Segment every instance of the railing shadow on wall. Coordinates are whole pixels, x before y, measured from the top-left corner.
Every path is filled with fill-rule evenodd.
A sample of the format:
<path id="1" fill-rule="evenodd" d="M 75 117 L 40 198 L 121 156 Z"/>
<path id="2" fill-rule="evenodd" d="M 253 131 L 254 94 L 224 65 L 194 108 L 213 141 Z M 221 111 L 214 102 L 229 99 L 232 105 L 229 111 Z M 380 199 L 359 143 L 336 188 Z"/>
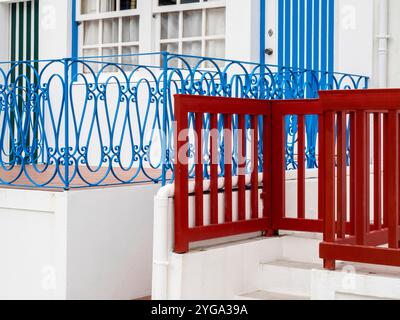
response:
<path id="1" fill-rule="evenodd" d="M 28 187 L 65 189 L 146 182 L 165 183 L 173 179 L 174 147 L 174 127 L 173 94 L 185 94 L 259 99 L 291 99 L 316 98 L 320 89 L 363 89 L 368 87 L 368 77 L 341 73 L 332 73 L 309 70 L 295 70 L 290 68 L 231 60 L 159 52 L 145 54 L 50 60 L 0 62 L 0 185 Z M 316 119 L 312 116 L 305 118 L 307 137 L 307 168 L 317 167 L 316 146 L 318 126 Z M 286 120 L 286 169 L 296 169 L 295 147 L 297 118 L 288 116 Z M 204 128 L 209 128 L 209 117 L 204 117 Z"/>

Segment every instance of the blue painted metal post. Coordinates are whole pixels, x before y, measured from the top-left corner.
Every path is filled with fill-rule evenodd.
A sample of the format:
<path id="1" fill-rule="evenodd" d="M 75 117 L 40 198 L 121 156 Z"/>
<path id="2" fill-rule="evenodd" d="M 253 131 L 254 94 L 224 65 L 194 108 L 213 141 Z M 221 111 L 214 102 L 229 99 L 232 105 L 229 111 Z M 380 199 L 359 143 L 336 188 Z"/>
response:
<path id="1" fill-rule="evenodd" d="M 70 188 L 69 173 L 69 117 L 69 65 L 70 59 L 66 57 L 63 62 L 64 64 L 64 119 L 65 144 L 64 156 L 65 176 L 65 190 L 68 190 Z"/>
<path id="2" fill-rule="evenodd" d="M 162 97 L 163 104 L 163 108 L 162 131 L 163 129 L 162 135 L 163 135 L 162 139 L 164 139 L 164 143 L 162 143 L 162 157 L 163 161 L 162 166 L 162 185 L 165 186 L 166 182 L 167 162 L 169 164 L 170 160 L 170 156 L 167 151 L 168 147 L 168 139 L 167 126 L 168 118 L 167 114 L 168 110 L 168 93 L 167 95 L 168 87 L 168 74 L 167 76 L 168 70 L 168 52 L 162 52 L 163 70 L 163 99 Z"/>
<path id="3" fill-rule="evenodd" d="M 260 65 L 264 65 L 265 63 L 266 34 L 266 0 L 260 0 Z"/>
<path id="4" fill-rule="evenodd" d="M 72 0 L 72 19 L 71 23 L 72 29 L 71 58 L 77 59 L 78 55 L 78 25 L 76 19 L 76 12 L 77 8 L 76 4 L 76 0 Z M 76 63 L 75 63 L 73 64 L 72 65 L 72 78 L 74 79 L 78 72 L 78 67 Z"/>

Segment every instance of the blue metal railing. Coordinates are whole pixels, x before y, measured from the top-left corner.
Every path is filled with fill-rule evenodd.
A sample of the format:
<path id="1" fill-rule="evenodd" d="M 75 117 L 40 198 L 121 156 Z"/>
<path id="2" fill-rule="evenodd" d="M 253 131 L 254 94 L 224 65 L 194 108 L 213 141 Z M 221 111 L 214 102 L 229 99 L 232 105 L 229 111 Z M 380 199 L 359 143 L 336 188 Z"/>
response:
<path id="1" fill-rule="evenodd" d="M 90 57 L 74 59 L 0 62 L 0 185 L 32 187 L 70 188 L 143 182 L 166 182 L 173 177 L 174 148 L 173 143 L 173 97 L 174 93 L 262 99 L 315 98 L 319 89 L 355 89 L 368 87 L 368 78 L 364 76 L 308 70 L 295 70 L 290 68 L 231 60 L 175 54 L 162 52 L 125 56 Z M 288 117 L 286 122 L 287 140 L 287 151 L 286 160 L 288 169 L 296 169 L 295 148 L 297 121 L 296 117 Z M 316 166 L 315 149 L 318 129 L 315 117 L 307 117 L 307 164 L 310 169 Z"/>

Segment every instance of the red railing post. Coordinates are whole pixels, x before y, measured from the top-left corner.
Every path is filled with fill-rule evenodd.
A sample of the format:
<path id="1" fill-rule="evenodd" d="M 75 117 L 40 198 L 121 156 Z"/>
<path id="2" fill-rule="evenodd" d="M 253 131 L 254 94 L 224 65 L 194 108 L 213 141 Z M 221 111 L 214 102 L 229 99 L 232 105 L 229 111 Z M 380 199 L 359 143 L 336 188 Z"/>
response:
<path id="1" fill-rule="evenodd" d="M 324 242 L 329 242 L 331 243 L 335 241 L 335 189 L 335 131 L 334 114 L 331 110 L 327 112 L 324 112 L 323 118 L 324 118 L 324 151 L 323 149 L 324 157 L 324 162 L 319 164 L 319 165 L 323 167 L 324 183 L 324 194 L 325 192 L 324 201 L 325 205 L 324 220 Z M 324 268 L 331 270 L 335 270 L 335 260 L 324 259 Z"/>
<path id="2" fill-rule="evenodd" d="M 355 219 L 355 227 L 356 245 L 365 245 L 366 241 L 367 206 L 367 179 L 366 175 L 367 153 L 367 134 L 366 127 L 367 117 L 365 111 L 356 111 L 355 116 L 355 132 L 356 136 L 355 147 Z"/>
<path id="3" fill-rule="evenodd" d="M 347 155 L 346 132 L 346 112 L 339 112 L 337 115 L 337 236 L 342 239 L 345 238 L 345 229 L 347 218 Z"/>
<path id="4" fill-rule="evenodd" d="M 176 139 L 175 147 L 176 145 L 175 156 L 175 178 L 174 217 L 174 229 L 175 241 L 174 248 L 176 253 L 184 253 L 189 251 L 189 241 L 186 235 L 189 226 L 188 219 L 188 169 L 188 113 L 180 99 L 176 96 L 175 103 L 176 133 L 175 135 Z"/>
<path id="5" fill-rule="evenodd" d="M 387 123 L 388 127 L 388 133 L 387 138 L 389 139 L 387 145 L 390 146 L 387 152 L 388 159 L 387 160 L 387 190 L 388 192 L 387 197 L 388 205 L 387 203 L 388 227 L 389 230 L 388 239 L 389 248 L 395 249 L 399 249 L 399 219 L 398 215 L 399 205 L 399 136 L 399 127 L 398 110 L 390 110 Z"/>

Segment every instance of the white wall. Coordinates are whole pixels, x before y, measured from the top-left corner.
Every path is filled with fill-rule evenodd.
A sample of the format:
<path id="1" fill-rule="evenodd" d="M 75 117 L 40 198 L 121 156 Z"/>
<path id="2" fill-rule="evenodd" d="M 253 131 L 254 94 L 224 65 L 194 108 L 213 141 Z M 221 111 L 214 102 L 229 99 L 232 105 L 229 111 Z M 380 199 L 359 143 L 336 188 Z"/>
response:
<path id="1" fill-rule="evenodd" d="M 1 42 L 0 49 L 0 61 L 8 61 L 9 59 L 9 6 L 8 4 L 0 3 L 0 44 Z"/>
<path id="2" fill-rule="evenodd" d="M 370 76 L 372 73 L 373 49 L 373 0 L 337 0 L 335 3 L 336 7 L 335 42 L 335 71 L 348 73 L 365 75 Z"/>
<path id="3" fill-rule="evenodd" d="M 71 28 L 72 0 L 66 0 L 61 1 L 57 0 L 41 0 L 39 3 L 39 18 L 40 22 L 39 29 L 39 55 L 40 59 L 55 59 L 67 57 L 70 57 L 71 53 L 70 49 L 71 47 Z"/>
<path id="4" fill-rule="evenodd" d="M 400 9 L 400 1 L 396 0 L 389 0 L 389 33 L 390 37 L 389 41 L 388 64 L 388 87 L 400 87 L 400 64 L 399 60 L 400 54 L 400 21 L 399 17 Z"/>
<path id="5" fill-rule="evenodd" d="M 148 185 L 79 190 L 64 192 L 36 191 L 30 190 L 0 189 L 0 251 L 1 255 L 0 274 L 0 299 L 133 299 L 151 295 L 153 198 L 160 186 L 149 184 Z"/>

